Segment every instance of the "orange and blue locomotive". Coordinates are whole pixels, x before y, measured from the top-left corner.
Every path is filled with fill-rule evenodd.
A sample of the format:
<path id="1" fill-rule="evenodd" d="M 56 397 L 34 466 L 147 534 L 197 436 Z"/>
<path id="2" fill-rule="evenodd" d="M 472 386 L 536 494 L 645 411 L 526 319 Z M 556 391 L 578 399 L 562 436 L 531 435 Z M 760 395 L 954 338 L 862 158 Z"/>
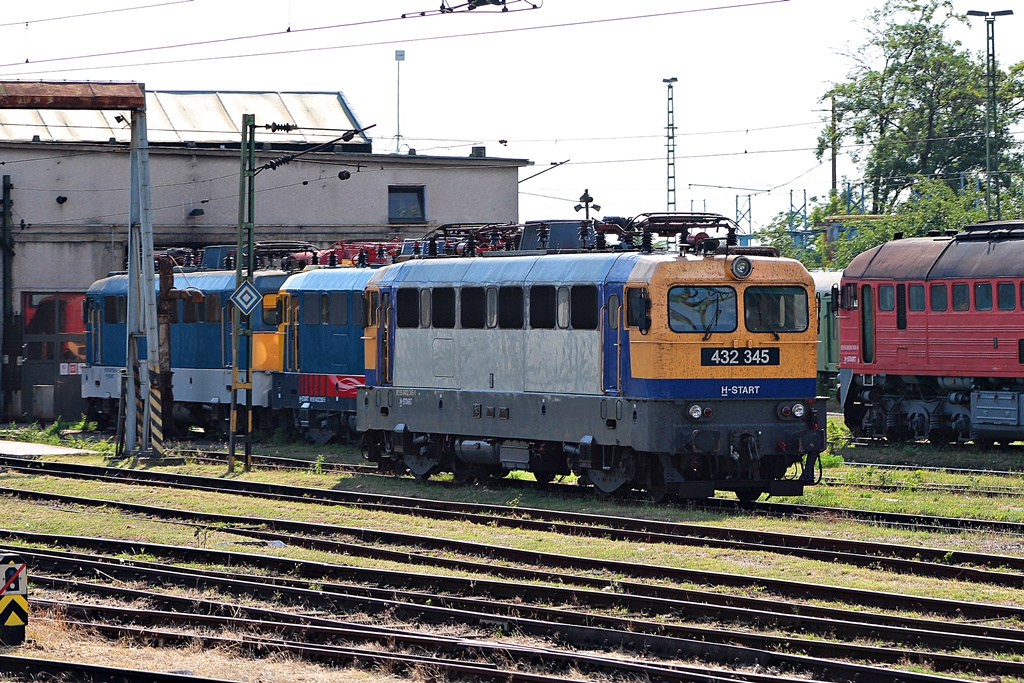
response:
<path id="1" fill-rule="evenodd" d="M 358 392 L 358 424 L 369 460 L 424 476 L 449 471 L 459 480 L 502 475 L 511 470 L 530 470 L 541 482 L 572 472 L 604 493 L 641 489 L 656 499 L 668 494 L 697 499 L 724 489 L 750 501 L 762 494 L 797 495 L 812 481 L 816 459 L 825 446 L 825 402 L 816 398 L 816 336 L 814 283 L 803 265 L 766 248 L 735 246 L 689 230 L 724 225 L 725 219 L 711 215 L 650 214 L 631 223 L 628 233 L 641 236 L 642 248 L 630 251 L 621 244 L 580 253 L 496 252 L 477 258 L 423 258 L 387 266 L 374 273 L 367 284 L 366 383 Z M 681 247 L 675 252 L 652 252 L 653 235 L 673 235 Z"/>

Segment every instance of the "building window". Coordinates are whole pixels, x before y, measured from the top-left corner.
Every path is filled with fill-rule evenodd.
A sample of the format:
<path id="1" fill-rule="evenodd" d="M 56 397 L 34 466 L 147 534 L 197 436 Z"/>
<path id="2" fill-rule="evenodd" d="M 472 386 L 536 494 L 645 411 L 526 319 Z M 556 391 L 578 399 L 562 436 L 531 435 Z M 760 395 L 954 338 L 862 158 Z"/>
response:
<path id="1" fill-rule="evenodd" d="M 388 217 L 390 223 L 421 223 L 426 221 L 424 186 L 389 186 L 388 191 Z"/>

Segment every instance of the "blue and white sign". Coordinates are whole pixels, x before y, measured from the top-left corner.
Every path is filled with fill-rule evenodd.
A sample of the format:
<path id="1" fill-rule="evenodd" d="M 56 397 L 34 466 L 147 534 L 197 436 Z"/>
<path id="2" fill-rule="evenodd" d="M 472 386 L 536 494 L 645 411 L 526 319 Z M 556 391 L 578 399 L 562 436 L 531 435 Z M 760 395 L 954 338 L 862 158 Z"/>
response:
<path id="1" fill-rule="evenodd" d="M 256 287 L 250 281 L 244 281 L 232 294 L 229 299 L 243 314 L 250 315 L 262 301 L 262 297 Z"/>

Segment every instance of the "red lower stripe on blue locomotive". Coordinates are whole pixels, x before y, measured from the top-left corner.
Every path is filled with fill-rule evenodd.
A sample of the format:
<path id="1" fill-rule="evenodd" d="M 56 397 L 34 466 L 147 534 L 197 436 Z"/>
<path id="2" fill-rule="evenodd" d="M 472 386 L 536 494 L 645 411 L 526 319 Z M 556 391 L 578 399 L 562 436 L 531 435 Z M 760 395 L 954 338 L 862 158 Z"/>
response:
<path id="1" fill-rule="evenodd" d="M 298 391 L 301 396 L 314 396 L 332 398 L 356 398 L 356 388 L 365 384 L 365 377 L 361 375 L 317 374 L 299 374 L 298 379 Z"/>

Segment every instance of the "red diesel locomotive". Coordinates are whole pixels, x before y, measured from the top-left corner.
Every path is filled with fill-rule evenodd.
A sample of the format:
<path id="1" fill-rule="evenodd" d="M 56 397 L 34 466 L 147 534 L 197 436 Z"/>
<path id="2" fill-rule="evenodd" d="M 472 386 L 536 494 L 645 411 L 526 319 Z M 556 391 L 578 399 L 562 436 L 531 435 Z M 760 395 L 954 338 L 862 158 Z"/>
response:
<path id="1" fill-rule="evenodd" d="M 840 395 L 846 423 L 855 436 L 883 436 L 894 441 L 927 438 L 934 443 L 973 441 L 977 443 L 1009 442 L 1024 438 L 1024 221 L 1000 221 L 967 225 L 961 233 L 931 233 L 925 237 L 894 240 L 859 254 L 845 270 L 840 293 Z"/>

